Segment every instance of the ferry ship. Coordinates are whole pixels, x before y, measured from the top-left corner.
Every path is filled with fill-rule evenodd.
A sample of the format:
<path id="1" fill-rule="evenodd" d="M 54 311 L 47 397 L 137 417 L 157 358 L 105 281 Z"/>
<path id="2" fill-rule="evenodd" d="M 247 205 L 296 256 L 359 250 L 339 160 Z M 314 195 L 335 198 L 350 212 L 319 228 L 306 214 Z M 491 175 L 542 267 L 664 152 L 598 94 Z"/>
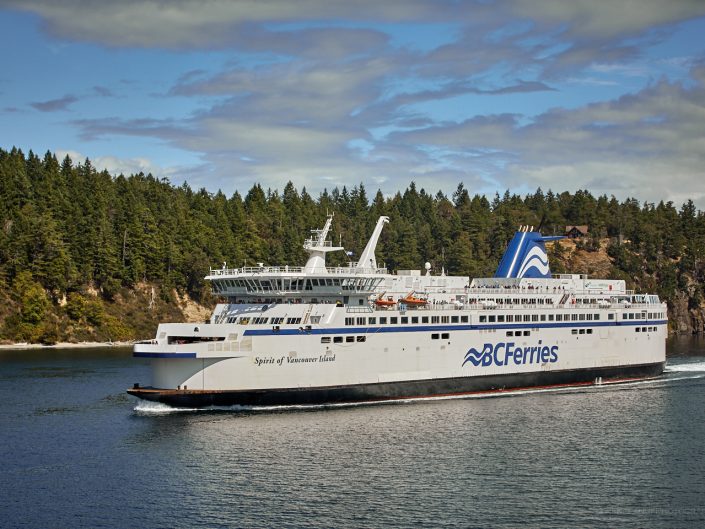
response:
<path id="1" fill-rule="evenodd" d="M 177 407 L 301 405 L 452 396 L 537 387 L 613 383 L 661 375 L 664 367 L 667 330 L 667 308 L 657 295 L 630 292 L 623 280 L 593 279 L 581 274 L 551 274 L 545 244 L 562 237 L 545 236 L 528 226 L 518 228 L 492 278 L 473 278 L 432 274 L 430 264 L 422 270 L 398 270 L 394 275 L 376 263 L 375 248 L 388 217 L 381 217 L 358 260 L 343 267 L 326 267 L 326 253 L 344 250 L 327 239 L 333 218 L 329 215 L 323 228 L 315 230 L 303 246 L 310 256 L 304 267 L 258 265 L 254 267 L 211 269 L 208 277 L 214 292 L 228 302 L 218 303 L 208 323 L 160 323 L 155 339 L 134 345 L 134 357 L 151 359 L 152 379 L 149 386 L 135 384 L 128 394 Z"/>

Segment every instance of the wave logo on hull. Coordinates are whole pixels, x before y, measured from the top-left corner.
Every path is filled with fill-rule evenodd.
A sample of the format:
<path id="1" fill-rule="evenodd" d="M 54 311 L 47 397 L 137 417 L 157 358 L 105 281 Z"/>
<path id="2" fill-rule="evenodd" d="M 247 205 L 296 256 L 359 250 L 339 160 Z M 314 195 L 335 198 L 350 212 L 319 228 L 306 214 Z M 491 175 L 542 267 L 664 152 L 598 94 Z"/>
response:
<path id="1" fill-rule="evenodd" d="M 482 349 L 478 351 L 476 348 L 470 348 L 466 354 L 462 366 L 469 362 L 476 367 L 487 367 L 493 365 L 497 366 L 554 363 L 558 361 L 558 355 L 559 347 L 555 345 L 554 346 L 542 345 L 542 340 L 535 346 L 518 347 L 512 342 L 500 342 L 495 344 L 489 343 L 485 343 Z"/>

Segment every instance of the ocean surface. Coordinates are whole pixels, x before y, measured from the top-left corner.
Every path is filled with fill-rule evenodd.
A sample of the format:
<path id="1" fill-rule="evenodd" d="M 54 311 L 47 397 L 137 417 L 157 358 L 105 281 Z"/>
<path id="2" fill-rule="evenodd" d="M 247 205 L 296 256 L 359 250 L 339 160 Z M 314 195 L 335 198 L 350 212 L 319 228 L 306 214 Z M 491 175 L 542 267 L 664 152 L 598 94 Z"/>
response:
<path id="1" fill-rule="evenodd" d="M 705 341 L 687 338 L 670 341 L 667 373 L 658 380 L 585 389 L 539 390 L 500 396 L 354 406 L 177 411 L 158 405 L 141 404 L 123 390 L 149 378 L 147 361 L 132 358 L 126 349 L 0 351 L 0 527 L 7 528 L 329 528 L 604 527 L 705 528 Z"/>

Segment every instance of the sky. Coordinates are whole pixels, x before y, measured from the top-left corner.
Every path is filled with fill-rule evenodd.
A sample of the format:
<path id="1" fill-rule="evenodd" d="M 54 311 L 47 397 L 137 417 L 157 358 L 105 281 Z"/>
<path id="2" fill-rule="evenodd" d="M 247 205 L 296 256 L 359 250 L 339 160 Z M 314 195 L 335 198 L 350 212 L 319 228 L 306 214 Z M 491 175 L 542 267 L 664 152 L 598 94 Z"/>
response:
<path id="1" fill-rule="evenodd" d="M 701 0 L 354 0 L 162 0 L 122 0 L 118 2 L 83 0 L 0 0 L 0 149 L 16 147 L 42 155 L 48 150 L 117 174 L 146 173 L 200 190 L 246 193 L 254 183 L 281 191 L 288 181 L 316 196 L 324 189 L 363 184 L 371 196 L 379 189 L 387 196 L 406 189 L 412 181 L 429 192 L 451 194 L 461 181 L 471 194 L 533 193 L 536 189 L 574 192 L 579 189 L 647 202 L 672 201 L 678 206 L 688 198 L 705 210 L 705 1 Z"/>

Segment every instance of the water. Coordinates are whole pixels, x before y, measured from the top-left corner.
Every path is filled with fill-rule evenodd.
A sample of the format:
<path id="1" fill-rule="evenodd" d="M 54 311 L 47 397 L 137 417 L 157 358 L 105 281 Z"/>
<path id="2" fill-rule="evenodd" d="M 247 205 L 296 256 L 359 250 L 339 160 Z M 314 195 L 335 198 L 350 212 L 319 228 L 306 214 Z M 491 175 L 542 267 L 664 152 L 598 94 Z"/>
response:
<path id="1" fill-rule="evenodd" d="M 492 397 L 338 407 L 239 409 L 176 412 L 163 406 L 143 404 L 123 393 L 133 382 L 148 380 L 148 362 L 130 358 L 130 351 L 110 349 L 0 352 L 0 525 L 5 528 L 242 527 L 571 527 L 704 527 L 705 518 L 705 342 L 680 339 L 670 343 L 668 371 L 661 379 L 624 385 L 552 391 L 543 390 Z"/>

